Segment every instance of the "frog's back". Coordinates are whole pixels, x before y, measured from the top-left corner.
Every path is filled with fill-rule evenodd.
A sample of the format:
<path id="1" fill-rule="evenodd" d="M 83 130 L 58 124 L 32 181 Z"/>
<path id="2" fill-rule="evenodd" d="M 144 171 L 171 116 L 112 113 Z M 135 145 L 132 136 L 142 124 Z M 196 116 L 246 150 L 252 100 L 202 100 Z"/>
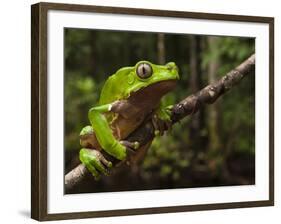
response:
<path id="1" fill-rule="evenodd" d="M 114 102 L 114 101 L 126 98 L 126 90 L 128 82 L 128 75 L 130 71 L 131 73 L 132 67 L 125 67 L 120 69 L 116 72 L 116 73 L 110 76 L 106 81 L 103 87 L 101 92 L 99 101 L 99 105 L 102 105 Z"/>

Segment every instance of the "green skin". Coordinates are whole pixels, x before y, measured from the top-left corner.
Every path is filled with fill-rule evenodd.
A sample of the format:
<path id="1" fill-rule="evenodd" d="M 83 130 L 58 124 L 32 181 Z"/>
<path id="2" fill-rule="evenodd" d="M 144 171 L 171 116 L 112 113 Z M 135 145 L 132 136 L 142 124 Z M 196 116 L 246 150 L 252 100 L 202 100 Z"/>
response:
<path id="1" fill-rule="evenodd" d="M 111 124 L 118 114 L 112 111 L 113 104 L 129 98 L 131 94 L 140 91 L 149 86 L 163 81 L 174 80 L 178 80 L 179 76 L 177 67 L 174 62 L 170 62 L 165 65 L 156 65 L 146 61 L 141 61 L 132 67 L 125 67 L 120 69 L 114 74 L 107 79 L 102 89 L 98 105 L 90 109 L 88 115 L 91 126 L 87 126 L 81 130 L 80 136 L 84 136 L 92 134 L 94 132 L 97 140 L 101 148 L 109 154 L 119 160 L 123 160 L 126 159 L 128 152 L 128 147 L 118 140 L 113 134 Z M 100 177 L 99 172 L 106 174 L 108 174 L 108 170 L 104 166 L 105 164 L 108 169 L 112 166 L 112 163 L 107 161 L 98 151 L 89 149 L 84 147 L 80 151 L 80 160 L 96 178 Z M 163 108 L 163 104 L 159 101 L 159 107 L 154 111 L 158 118 L 164 121 L 170 121 L 170 115 L 166 108 Z M 139 66 L 144 64 L 149 65 L 151 69 L 151 76 L 143 78 L 139 75 L 138 70 Z M 139 145 L 138 141 L 131 144 L 131 149 L 137 149 Z M 131 110 L 127 106 L 126 110 Z"/>

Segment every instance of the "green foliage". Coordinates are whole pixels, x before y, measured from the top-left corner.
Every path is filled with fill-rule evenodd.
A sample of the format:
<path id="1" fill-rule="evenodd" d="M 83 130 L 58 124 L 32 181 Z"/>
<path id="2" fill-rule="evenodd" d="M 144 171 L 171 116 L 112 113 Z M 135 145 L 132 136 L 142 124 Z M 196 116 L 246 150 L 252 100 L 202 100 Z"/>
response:
<path id="1" fill-rule="evenodd" d="M 65 104 L 64 108 L 65 114 L 65 150 L 76 150 L 80 147 L 79 144 L 79 134 L 81 129 L 88 124 L 88 118 L 87 116 L 89 108 L 98 100 L 98 94 L 100 90 L 95 83 L 94 79 L 87 77 L 83 77 L 78 73 L 66 72 L 65 91 L 64 90 Z"/>

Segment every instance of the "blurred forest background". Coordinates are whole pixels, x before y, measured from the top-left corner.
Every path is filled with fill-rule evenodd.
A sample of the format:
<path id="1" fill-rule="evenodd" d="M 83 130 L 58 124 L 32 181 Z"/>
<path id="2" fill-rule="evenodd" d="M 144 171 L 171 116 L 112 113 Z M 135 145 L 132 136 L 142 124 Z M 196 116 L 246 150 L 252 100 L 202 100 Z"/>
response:
<path id="1" fill-rule="evenodd" d="M 178 65 L 181 78 L 176 89 L 165 97 L 166 104 L 170 105 L 178 102 L 187 96 L 198 91 L 208 84 L 213 82 L 238 65 L 255 51 L 255 40 L 252 38 L 170 34 L 156 33 L 108 31 L 65 28 L 64 32 L 65 54 L 64 94 L 65 122 L 65 174 L 80 163 L 78 156 L 80 148 L 79 141 L 80 130 L 89 123 L 87 115 L 89 109 L 97 103 L 104 81 L 121 67 L 134 65 L 141 60 L 147 60 L 157 64 L 164 64 L 172 60 Z M 167 135 L 155 138 L 141 166 L 132 170 L 128 169 L 115 177 L 103 177 L 97 182 L 90 176 L 71 193 L 116 191 L 131 190 L 158 189 L 255 184 L 255 178 L 255 74 L 248 76 L 237 86 L 217 100 L 213 105 L 208 105 L 197 113 L 184 119 L 173 127 L 172 131 Z"/>

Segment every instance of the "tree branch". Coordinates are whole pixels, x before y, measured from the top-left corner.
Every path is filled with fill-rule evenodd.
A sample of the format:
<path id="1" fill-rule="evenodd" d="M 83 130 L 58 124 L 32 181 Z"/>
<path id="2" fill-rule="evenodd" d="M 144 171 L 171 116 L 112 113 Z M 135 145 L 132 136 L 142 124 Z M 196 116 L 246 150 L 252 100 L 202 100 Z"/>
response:
<path id="1" fill-rule="evenodd" d="M 195 113 L 205 104 L 211 104 L 215 102 L 218 98 L 240 82 L 246 75 L 248 75 L 255 65 L 255 53 L 246 60 L 234 69 L 232 70 L 220 79 L 214 83 L 207 86 L 198 92 L 187 97 L 177 104 L 172 107 L 172 113 L 171 117 L 173 124 L 177 122 L 187 116 Z M 154 138 L 154 128 L 150 118 L 145 122 L 125 140 L 132 141 L 138 141 L 142 147 L 143 146 Z M 65 190 L 68 191 L 70 190 L 84 179 L 88 171 L 82 163 L 65 175 Z M 114 161 L 114 165 L 120 164 L 120 161 Z"/>

